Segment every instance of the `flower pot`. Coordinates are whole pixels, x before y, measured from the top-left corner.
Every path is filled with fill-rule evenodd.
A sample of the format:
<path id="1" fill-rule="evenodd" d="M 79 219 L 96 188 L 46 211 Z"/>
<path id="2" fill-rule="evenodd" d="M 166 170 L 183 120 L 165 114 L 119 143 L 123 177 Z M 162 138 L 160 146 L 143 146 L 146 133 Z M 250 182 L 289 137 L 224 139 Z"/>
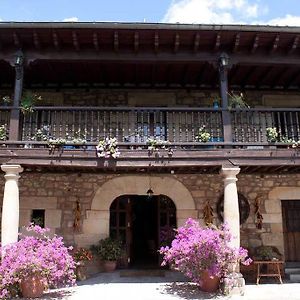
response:
<path id="1" fill-rule="evenodd" d="M 103 263 L 103 267 L 105 272 L 111 272 L 115 271 L 116 267 L 116 263 L 117 265 L 116 261 L 104 261 Z"/>
<path id="2" fill-rule="evenodd" d="M 209 271 L 203 271 L 201 277 L 201 279 L 199 285 L 200 289 L 205 292 L 215 292 L 218 290 L 220 281 L 219 277 L 215 276 L 210 276 L 208 272 Z"/>
<path id="3" fill-rule="evenodd" d="M 20 289 L 23 297 L 26 298 L 38 298 L 42 296 L 45 289 L 45 280 L 41 275 L 37 274 L 32 274 L 34 275 L 30 275 L 20 281 Z"/>
<path id="4" fill-rule="evenodd" d="M 80 261 L 78 266 L 76 268 L 76 279 L 80 281 L 86 280 L 87 278 L 87 269 L 85 263 L 86 262 Z"/>

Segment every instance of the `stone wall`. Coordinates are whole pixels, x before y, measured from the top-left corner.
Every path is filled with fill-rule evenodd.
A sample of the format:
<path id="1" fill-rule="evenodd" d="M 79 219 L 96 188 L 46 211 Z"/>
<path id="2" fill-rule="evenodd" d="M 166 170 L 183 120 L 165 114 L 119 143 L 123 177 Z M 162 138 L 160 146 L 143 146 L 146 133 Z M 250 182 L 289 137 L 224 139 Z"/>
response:
<path id="1" fill-rule="evenodd" d="M 26 225 L 30 220 L 32 209 L 46 209 L 46 226 L 50 227 L 52 231 L 62 235 L 68 244 L 73 244 L 79 240 L 76 236 L 85 235 L 82 231 L 82 226 L 92 208 L 92 202 L 99 188 L 112 179 L 118 177 L 126 177 L 125 175 L 88 173 L 53 173 L 31 172 L 25 171 L 20 177 L 20 226 Z M 282 253 L 284 252 L 281 205 L 280 200 L 300 199 L 300 174 L 286 175 L 246 175 L 240 174 L 237 180 L 238 191 L 244 195 L 250 203 L 251 209 L 249 218 L 241 227 L 241 245 L 251 248 L 261 245 L 268 245 L 277 246 Z M 186 174 L 176 174 L 174 175 L 157 175 L 162 179 L 174 178 L 185 186 L 194 200 L 197 213 L 192 215 L 202 221 L 203 215 L 203 207 L 208 200 L 214 209 L 215 223 L 219 223 L 216 212 L 216 204 L 223 192 L 223 182 L 220 175 Z M 262 199 L 261 211 L 264 217 L 262 229 L 257 229 L 255 223 L 254 203 L 257 196 Z M 80 220 L 81 230 L 74 232 L 74 215 L 77 199 L 81 205 L 81 216 Z M 0 198 L 2 202 L 4 178 L 0 177 Z M 183 209 L 180 213 L 182 218 L 188 216 Z M 158 190 L 157 186 L 152 186 L 153 190 Z M 132 193 L 138 188 L 133 186 Z"/>
<path id="2" fill-rule="evenodd" d="M 36 92 L 41 95 L 43 100 L 39 105 L 90 106 L 174 106 L 207 107 L 212 107 L 214 100 L 218 98 L 219 94 L 218 90 L 187 90 L 183 89 L 173 90 L 162 90 L 156 89 L 152 90 L 108 89 L 93 89 L 89 90 L 83 89 L 63 89 L 58 91 L 47 89 L 43 90 L 37 90 Z M 300 92 L 288 92 L 278 91 L 274 92 L 254 91 L 244 92 L 245 101 L 252 107 L 268 106 L 275 107 L 297 107 L 300 95 Z M 12 96 L 12 90 L 0 90 L 0 99 L 6 95 Z M 291 101 L 286 101 L 287 95 Z M 233 91 L 237 94 L 241 91 Z"/>

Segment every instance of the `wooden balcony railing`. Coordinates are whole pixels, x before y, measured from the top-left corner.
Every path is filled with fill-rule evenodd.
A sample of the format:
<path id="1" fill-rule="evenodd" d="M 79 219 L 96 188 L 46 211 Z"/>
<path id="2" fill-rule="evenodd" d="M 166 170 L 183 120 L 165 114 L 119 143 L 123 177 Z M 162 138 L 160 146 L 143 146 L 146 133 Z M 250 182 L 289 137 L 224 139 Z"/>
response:
<path id="1" fill-rule="evenodd" d="M 220 109 L 202 108 L 135 108 L 125 107 L 121 108 L 105 107 L 36 107 L 33 113 L 21 114 L 20 121 L 20 141 L 31 141 L 38 140 L 36 134 L 39 129 L 43 129 L 48 138 L 56 139 L 61 138 L 69 140 L 78 137 L 84 138 L 87 142 L 94 143 L 106 137 L 116 137 L 119 142 L 131 144 L 145 143 L 149 137 L 163 140 L 167 140 L 175 144 L 194 144 L 200 127 L 205 126 L 205 131 L 210 134 L 210 143 L 217 144 L 224 146 L 223 142 L 239 146 L 243 144 L 262 145 L 267 143 L 267 127 L 277 128 L 278 135 L 277 142 L 283 142 L 288 139 L 298 141 L 300 140 L 300 109 L 285 109 L 259 108 L 244 110 L 230 110 L 232 140 L 224 140 L 222 115 L 224 110 Z M 9 131 L 11 108 L 0 108 L 0 125 L 5 125 Z"/>
<path id="2" fill-rule="evenodd" d="M 167 140 L 171 142 L 194 142 L 201 126 L 205 126 L 205 129 L 215 141 L 223 141 L 221 111 L 209 109 L 147 108 L 79 108 L 53 108 L 37 108 L 33 113 L 24 115 L 22 121 L 21 140 L 29 140 L 33 139 L 38 129 L 47 128 L 50 137 L 55 138 L 72 138 L 82 134 L 88 142 L 96 142 L 106 137 L 116 137 L 119 142 L 124 142 L 139 143 L 146 142 L 148 138 L 154 138 L 162 140 Z"/>

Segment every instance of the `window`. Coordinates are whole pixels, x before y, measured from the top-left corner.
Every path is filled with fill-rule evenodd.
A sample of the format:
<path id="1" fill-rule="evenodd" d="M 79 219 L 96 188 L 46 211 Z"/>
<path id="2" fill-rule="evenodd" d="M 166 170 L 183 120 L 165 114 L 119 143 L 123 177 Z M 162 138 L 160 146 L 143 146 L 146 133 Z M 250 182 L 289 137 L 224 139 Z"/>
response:
<path id="1" fill-rule="evenodd" d="M 31 222 L 32 222 L 36 225 L 38 225 L 43 228 L 44 228 L 45 224 L 45 210 L 41 209 L 34 209 L 33 211 L 32 209 Z"/>

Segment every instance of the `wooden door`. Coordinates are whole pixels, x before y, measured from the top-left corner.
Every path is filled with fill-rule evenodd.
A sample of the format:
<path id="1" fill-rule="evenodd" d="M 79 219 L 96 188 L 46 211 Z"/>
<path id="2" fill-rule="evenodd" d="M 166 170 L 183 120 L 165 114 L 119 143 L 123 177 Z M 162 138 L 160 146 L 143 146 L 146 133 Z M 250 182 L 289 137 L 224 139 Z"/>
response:
<path id="1" fill-rule="evenodd" d="M 174 230 L 177 226 L 176 215 L 176 207 L 174 203 L 171 199 L 166 196 L 162 195 L 158 196 L 158 244 L 159 248 L 162 246 L 166 246 L 170 245 L 170 244 L 173 239 L 175 234 Z"/>
<path id="2" fill-rule="evenodd" d="M 121 263 L 125 265 L 130 263 L 131 254 L 132 250 L 132 232 L 131 227 L 132 219 L 131 221 L 132 215 L 132 202 L 129 196 L 122 196 L 115 199 L 111 205 L 110 210 L 110 237 L 112 238 L 119 239 L 122 243 L 124 251 L 125 249 L 126 255 Z"/>
<path id="3" fill-rule="evenodd" d="M 285 257 L 286 261 L 300 261 L 300 200 L 288 200 L 282 201 L 283 223 L 284 244 L 285 250 Z"/>

